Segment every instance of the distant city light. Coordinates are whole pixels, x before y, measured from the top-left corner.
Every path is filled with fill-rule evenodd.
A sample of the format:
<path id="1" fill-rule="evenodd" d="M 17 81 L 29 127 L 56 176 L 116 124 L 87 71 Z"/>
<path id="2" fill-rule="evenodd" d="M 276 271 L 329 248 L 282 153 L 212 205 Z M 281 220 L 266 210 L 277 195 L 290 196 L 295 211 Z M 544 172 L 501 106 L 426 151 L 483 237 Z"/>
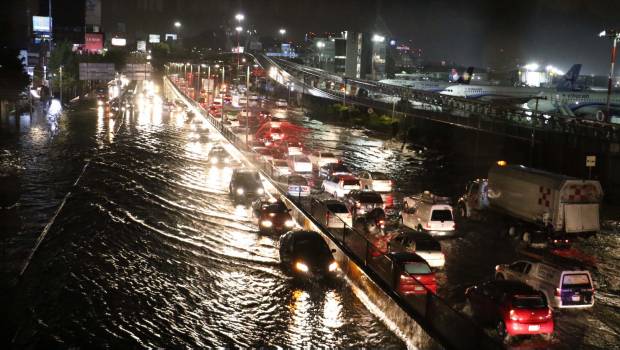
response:
<path id="1" fill-rule="evenodd" d="M 234 29 L 238 32 L 240 32 L 244 29 L 240 26 L 238 26 Z"/>
<path id="2" fill-rule="evenodd" d="M 383 42 L 385 39 L 385 37 L 377 34 L 374 34 L 371 40 L 374 42 Z"/>
<path id="3" fill-rule="evenodd" d="M 545 69 L 547 72 L 553 75 L 564 75 L 564 72 L 561 70 L 551 65 L 547 65 Z"/>
<path id="4" fill-rule="evenodd" d="M 286 34 L 286 30 L 284 28 L 280 28 L 282 29 L 279 29 L 279 33 L 282 35 Z"/>
<path id="5" fill-rule="evenodd" d="M 530 63 L 526 65 L 523 67 L 527 70 L 532 71 L 537 71 L 539 68 L 540 67 L 538 63 Z"/>
<path id="6" fill-rule="evenodd" d="M 181 26 L 181 22 L 177 21 L 175 23 L 174 21 L 174 25 L 176 28 L 180 28 Z"/>
<path id="7" fill-rule="evenodd" d="M 325 47 L 325 43 L 322 41 L 320 41 L 316 43 L 316 46 L 319 48 L 321 48 Z"/>
<path id="8" fill-rule="evenodd" d="M 240 22 L 244 20 L 245 16 L 244 15 L 239 13 L 240 14 L 236 14 L 235 16 L 235 19 Z"/>
<path id="9" fill-rule="evenodd" d="M 395 46 L 396 45 L 396 41 L 394 40 L 390 40 L 390 44 L 391 46 Z"/>

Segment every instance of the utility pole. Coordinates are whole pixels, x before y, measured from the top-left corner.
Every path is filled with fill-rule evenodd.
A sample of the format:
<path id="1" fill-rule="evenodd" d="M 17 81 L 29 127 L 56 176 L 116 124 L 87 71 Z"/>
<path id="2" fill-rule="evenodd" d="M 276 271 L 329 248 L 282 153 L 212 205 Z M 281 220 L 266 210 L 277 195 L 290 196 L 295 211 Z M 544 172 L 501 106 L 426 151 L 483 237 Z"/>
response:
<path id="1" fill-rule="evenodd" d="M 246 129 L 245 138 L 246 148 L 248 145 L 249 123 L 250 112 L 249 109 L 249 78 L 250 70 L 249 63 L 248 63 L 246 75 Z"/>
<path id="2" fill-rule="evenodd" d="M 60 83 L 60 102 L 62 106 L 63 98 L 63 66 L 61 66 L 59 67 Z"/>
<path id="3" fill-rule="evenodd" d="M 612 41 L 610 71 L 608 79 L 608 84 L 606 104 L 606 108 L 607 112 L 606 121 L 609 122 L 611 117 L 611 102 L 610 104 L 611 97 L 611 93 L 613 82 L 614 69 L 616 57 L 617 42 L 620 37 L 620 33 L 615 30 L 605 30 L 599 33 L 599 37 L 606 37 L 612 39 Z"/>

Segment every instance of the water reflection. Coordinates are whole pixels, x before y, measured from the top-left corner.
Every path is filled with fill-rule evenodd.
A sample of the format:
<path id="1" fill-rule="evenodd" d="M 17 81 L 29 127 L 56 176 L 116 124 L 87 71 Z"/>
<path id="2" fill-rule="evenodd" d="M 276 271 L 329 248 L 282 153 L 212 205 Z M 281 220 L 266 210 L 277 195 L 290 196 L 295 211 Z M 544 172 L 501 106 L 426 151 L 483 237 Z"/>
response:
<path id="1" fill-rule="evenodd" d="M 312 332 L 310 319 L 311 315 L 310 311 L 311 305 L 310 297 L 309 293 L 303 290 L 297 289 L 292 292 L 291 302 L 289 306 L 292 318 L 289 327 L 290 344 L 294 347 L 301 347 L 309 345 L 312 338 Z"/>

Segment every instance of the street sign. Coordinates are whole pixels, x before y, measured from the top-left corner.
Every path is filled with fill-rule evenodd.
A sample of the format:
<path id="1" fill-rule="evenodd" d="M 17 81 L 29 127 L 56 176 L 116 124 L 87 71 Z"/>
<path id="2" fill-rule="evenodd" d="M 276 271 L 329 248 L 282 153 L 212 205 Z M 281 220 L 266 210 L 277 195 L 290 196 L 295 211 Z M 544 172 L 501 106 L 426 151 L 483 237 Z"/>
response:
<path id="1" fill-rule="evenodd" d="M 127 79 L 132 80 L 146 80 L 150 78 L 152 70 L 152 66 L 148 63 L 139 63 L 135 64 L 126 64 L 126 65 L 122 72 L 126 77 Z"/>
<path id="2" fill-rule="evenodd" d="M 596 156 L 592 155 L 593 156 L 587 156 L 586 159 L 586 167 L 595 167 L 596 165 Z"/>
<path id="3" fill-rule="evenodd" d="M 111 80 L 115 78 L 115 72 L 113 63 L 79 63 L 79 80 Z"/>

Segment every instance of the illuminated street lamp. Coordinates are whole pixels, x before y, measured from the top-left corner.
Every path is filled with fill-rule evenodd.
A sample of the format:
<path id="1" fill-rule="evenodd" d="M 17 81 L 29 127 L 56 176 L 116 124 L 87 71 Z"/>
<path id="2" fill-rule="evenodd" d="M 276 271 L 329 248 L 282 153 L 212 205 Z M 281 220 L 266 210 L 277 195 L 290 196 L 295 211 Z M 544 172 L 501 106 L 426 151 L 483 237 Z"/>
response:
<path id="1" fill-rule="evenodd" d="M 610 108 L 610 99 L 611 95 L 612 83 L 614 73 L 614 69 L 616 57 L 616 52 L 617 42 L 620 38 L 620 32 L 613 30 L 604 30 L 599 33 L 599 37 L 605 37 L 611 39 L 612 41 L 611 57 L 610 70 L 608 82 L 608 90 L 606 103 L 607 111 L 607 118 L 610 118 L 611 114 Z"/>
<path id="2" fill-rule="evenodd" d="M 244 16 L 243 14 L 239 13 L 235 15 L 235 19 L 239 22 L 243 21 L 245 17 Z"/>
<path id="3" fill-rule="evenodd" d="M 243 29 L 241 26 L 237 26 L 235 29 L 237 33 L 237 70 L 239 70 L 240 61 L 239 36 Z M 244 15 L 240 13 L 239 13 L 235 15 L 235 18 L 239 24 L 245 19 Z"/>
<path id="4" fill-rule="evenodd" d="M 279 29 L 279 34 L 280 34 L 282 38 L 282 42 L 286 41 L 284 40 L 286 32 L 286 29 L 282 28 Z"/>
<path id="5" fill-rule="evenodd" d="M 377 34 L 374 34 L 372 38 L 370 39 L 374 42 L 383 42 L 385 41 L 385 37 Z"/>
<path id="6" fill-rule="evenodd" d="M 322 41 L 318 41 L 316 44 L 317 47 L 319 51 L 319 67 L 320 69 L 322 58 L 322 50 L 325 46 L 325 43 Z"/>
<path id="7" fill-rule="evenodd" d="M 181 26 L 181 22 L 177 21 L 175 21 L 174 24 L 175 28 L 179 29 Z"/>

